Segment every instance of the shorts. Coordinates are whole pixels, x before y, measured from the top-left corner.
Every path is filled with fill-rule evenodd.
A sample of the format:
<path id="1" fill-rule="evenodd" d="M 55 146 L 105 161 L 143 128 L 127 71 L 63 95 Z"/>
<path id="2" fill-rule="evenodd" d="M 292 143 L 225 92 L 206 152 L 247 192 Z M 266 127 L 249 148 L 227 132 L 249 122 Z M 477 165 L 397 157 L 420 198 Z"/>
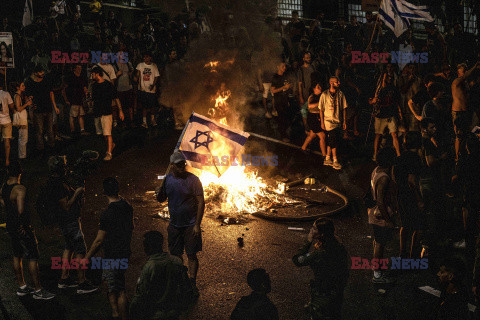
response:
<path id="1" fill-rule="evenodd" d="M 85 113 L 84 109 L 82 105 L 71 105 L 70 112 L 70 117 L 76 118 L 76 117 L 80 116 L 84 116 L 85 114 Z"/>
<path id="2" fill-rule="evenodd" d="M 455 131 L 455 134 L 457 137 L 465 135 L 469 130 L 472 122 L 472 112 L 468 111 L 452 111 L 452 118 Z"/>
<path id="3" fill-rule="evenodd" d="M 310 130 L 314 132 L 315 133 L 319 133 L 324 131 L 321 126 L 320 115 L 319 113 L 314 113 L 308 112 L 307 115 L 307 124 Z"/>
<path id="4" fill-rule="evenodd" d="M 38 249 L 37 240 L 34 231 L 31 227 L 24 226 L 25 236 L 17 232 L 9 232 L 11 239 L 12 246 L 13 250 L 13 256 L 19 258 L 30 260 L 39 260 L 39 253 Z"/>
<path id="5" fill-rule="evenodd" d="M 65 241 L 65 250 L 73 251 L 77 254 L 86 254 L 86 246 L 83 233 L 81 229 L 80 221 L 76 221 L 61 227 L 62 233 L 64 237 Z"/>
<path id="6" fill-rule="evenodd" d="M 329 131 L 326 131 L 326 140 L 327 146 L 333 149 L 337 148 L 340 137 L 340 129 L 338 128 L 336 128 Z"/>
<path id="7" fill-rule="evenodd" d="M 1 123 L 0 128 L 2 132 L 2 138 L 5 139 L 11 139 L 12 137 L 12 123 L 7 123 L 9 124 L 2 124 Z"/>
<path id="8" fill-rule="evenodd" d="M 168 246 L 170 254 L 174 255 L 179 256 L 183 255 L 184 249 L 187 255 L 193 255 L 202 250 L 202 240 L 201 233 L 197 238 L 193 234 L 193 230 L 194 226 L 177 228 L 170 224 L 167 229 L 168 235 Z"/>
<path id="9" fill-rule="evenodd" d="M 388 227 L 381 227 L 377 225 L 372 225 L 373 229 L 374 237 L 375 242 L 384 246 L 390 241 L 392 240 L 393 236 L 393 229 Z"/>
<path id="10" fill-rule="evenodd" d="M 123 91 L 118 91 L 117 94 L 123 109 L 130 109 L 134 108 L 134 96 L 133 89 L 129 89 L 131 90 Z"/>
<path id="11" fill-rule="evenodd" d="M 150 93 L 142 91 L 138 91 L 138 100 L 140 103 L 143 109 L 151 109 L 156 107 L 158 102 L 155 93 Z"/>
<path id="12" fill-rule="evenodd" d="M 263 83 L 263 89 L 264 87 L 263 94 L 263 98 L 267 99 L 269 95 L 270 93 L 271 95 L 271 85 L 272 87 L 271 83 Z"/>
<path id="13" fill-rule="evenodd" d="M 109 293 L 119 293 L 126 290 L 125 281 L 125 273 L 126 269 L 103 269 L 102 276 L 102 280 L 106 283 L 108 290 Z"/>
<path id="14" fill-rule="evenodd" d="M 101 122 L 102 132 L 104 136 L 110 136 L 112 135 L 112 131 L 113 119 L 112 115 L 105 115 L 101 116 Z"/>
<path id="15" fill-rule="evenodd" d="M 381 135 L 383 135 L 386 127 L 387 128 L 388 126 L 389 133 L 393 133 L 397 132 L 397 122 L 394 116 L 389 118 L 375 118 L 375 133 Z"/>

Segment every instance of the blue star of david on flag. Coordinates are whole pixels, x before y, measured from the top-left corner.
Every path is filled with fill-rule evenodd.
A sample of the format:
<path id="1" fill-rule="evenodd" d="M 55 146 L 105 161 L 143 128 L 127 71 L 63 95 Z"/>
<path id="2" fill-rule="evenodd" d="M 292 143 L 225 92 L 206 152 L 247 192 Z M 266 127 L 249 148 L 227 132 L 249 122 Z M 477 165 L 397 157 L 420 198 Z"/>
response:
<path id="1" fill-rule="evenodd" d="M 203 146 L 208 149 L 208 145 L 215 140 L 210 136 L 211 131 L 204 131 L 196 130 L 196 134 L 195 137 L 190 140 L 190 142 L 194 143 L 194 149 L 196 149 L 202 146 Z M 203 135 L 206 136 L 206 140 L 202 141 L 204 142 L 199 142 L 199 138 L 203 136 Z"/>

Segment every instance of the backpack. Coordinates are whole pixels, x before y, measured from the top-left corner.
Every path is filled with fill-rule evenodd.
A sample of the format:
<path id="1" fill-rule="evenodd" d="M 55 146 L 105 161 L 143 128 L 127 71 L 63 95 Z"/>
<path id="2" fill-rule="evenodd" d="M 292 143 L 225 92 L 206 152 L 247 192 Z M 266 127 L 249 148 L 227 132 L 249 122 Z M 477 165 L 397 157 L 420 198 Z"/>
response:
<path id="1" fill-rule="evenodd" d="M 48 184 L 46 184 L 40 188 L 40 191 L 35 202 L 35 208 L 38 214 L 43 225 L 48 226 L 55 225 L 58 221 L 58 210 L 57 205 L 54 201 L 51 193 L 51 189 Z"/>
<path id="2" fill-rule="evenodd" d="M 169 288 L 165 291 L 172 295 L 169 298 L 171 305 L 171 309 L 181 312 L 188 310 L 195 300 L 195 297 L 193 288 L 192 283 L 188 275 L 187 268 L 184 266 L 178 266 L 172 262 L 167 265 L 167 275 L 171 276 L 171 281 L 169 281 Z"/>

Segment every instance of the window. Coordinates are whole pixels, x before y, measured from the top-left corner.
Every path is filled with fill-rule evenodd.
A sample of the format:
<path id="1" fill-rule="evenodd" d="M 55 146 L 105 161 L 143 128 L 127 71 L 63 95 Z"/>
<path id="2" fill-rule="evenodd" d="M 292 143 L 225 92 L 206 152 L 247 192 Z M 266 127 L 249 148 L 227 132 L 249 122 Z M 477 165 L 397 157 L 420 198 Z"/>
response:
<path id="1" fill-rule="evenodd" d="M 464 31 L 469 33 L 478 34 L 478 31 L 476 27 L 477 21 L 477 16 L 473 13 L 471 8 L 464 5 Z"/>
<path id="2" fill-rule="evenodd" d="M 278 12 L 278 16 L 284 18 L 291 18 L 292 12 L 293 10 L 297 10 L 299 13 L 299 17 L 302 18 L 303 16 L 303 8 L 302 1 L 304 0 L 278 0 L 277 4 Z"/>
<path id="3" fill-rule="evenodd" d="M 348 14 L 349 18 L 354 15 L 357 17 L 357 21 L 362 23 L 366 23 L 365 12 L 361 10 L 361 5 L 357 4 L 348 4 Z"/>

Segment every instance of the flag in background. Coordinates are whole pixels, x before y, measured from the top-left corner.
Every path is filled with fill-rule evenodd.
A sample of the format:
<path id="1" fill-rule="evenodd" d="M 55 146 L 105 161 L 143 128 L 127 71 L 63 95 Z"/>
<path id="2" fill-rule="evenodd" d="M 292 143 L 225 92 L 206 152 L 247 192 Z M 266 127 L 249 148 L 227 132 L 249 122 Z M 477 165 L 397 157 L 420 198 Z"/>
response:
<path id="1" fill-rule="evenodd" d="M 26 0 L 24 9 L 24 13 L 22 23 L 23 27 L 25 27 L 33 23 L 33 11 L 32 0 Z"/>
<path id="2" fill-rule="evenodd" d="M 380 17 L 385 24 L 394 31 L 396 37 L 398 37 L 406 31 L 410 25 L 409 19 L 411 19 L 431 22 L 433 19 L 428 10 L 426 6 L 417 6 L 403 0 L 383 0 L 380 7 L 379 11 Z"/>
<path id="3" fill-rule="evenodd" d="M 179 149 L 184 155 L 189 166 L 211 172 L 219 177 L 229 168 L 232 157 L 234 157 L 239 153 L 249 137 L 248 133 L 228 127 L 196 113 L 193 113 L 190 118 L 181 141 Z M 212 159 L 218 159 L 220 163 L 215 163 Z"/>

